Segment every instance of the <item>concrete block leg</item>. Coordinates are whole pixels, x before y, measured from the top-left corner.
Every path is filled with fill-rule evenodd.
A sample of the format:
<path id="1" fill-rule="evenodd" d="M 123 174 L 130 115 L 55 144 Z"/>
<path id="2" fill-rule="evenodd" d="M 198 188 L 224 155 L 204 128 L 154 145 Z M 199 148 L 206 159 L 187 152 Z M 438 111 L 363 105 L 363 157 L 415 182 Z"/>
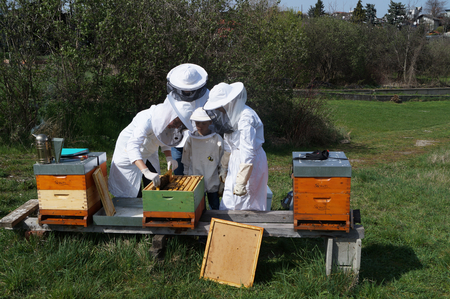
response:
<path id="1" fill-rule="evenodd" d="M 333 265 L 337 265 L 341 269 L 345 271 L 352 271 L 357 277 L 360 269 L 361 253 L 361 239 L 332 238 L 326 238 L 326 274 L 330 276 L 332 269 Z"/>
<path id="2" fill-rule="evenodd" d="M 152 241 L 152 245 L 149 251 L 152 256 L 156 261 L 161 262 L 164 260 L 165 251 L 167 243 L 167 236 L 165 235 L 154 235 Z"/>

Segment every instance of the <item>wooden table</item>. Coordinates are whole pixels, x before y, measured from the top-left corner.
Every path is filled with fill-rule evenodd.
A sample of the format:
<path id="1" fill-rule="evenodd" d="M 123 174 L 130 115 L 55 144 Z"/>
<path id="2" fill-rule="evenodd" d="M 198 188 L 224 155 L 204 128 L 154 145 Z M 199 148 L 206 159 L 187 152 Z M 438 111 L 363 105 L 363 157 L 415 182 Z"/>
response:
<path id="1" fill-rule="evenodd" d="M 270 211 L 266 212 L 252 211 L 227 211 L 209 210 L 205 211 L 195 229 L 182 229 L 142 227 L 143 208 L 141 198 L 112 198 L 117 213 L 109 218 L 102 207 L 93 217 L 93 223 L 87 227 L 75 226 L 38 224 L 38 217 L 29 216 L 38 209 L 38 199 L 32 199 L 0 220 L 0 226 L 9 229 L 21 229 L 40 232 L 45 231 L 81 232 L 106 233 L 135 234 L 208 236 L 211 218 L 217 218 L 256 226 L 265 228 L 263 236 L 268 237 L 311 238 L 324 238 L 326 247 L 326 271 L 327 275 L 331 274 L 333 264 L 346 271 L 353 270 L 357 277 L 360 268 L 361 252 L 361 241 L 364 237 L 365 230 L 363 226 L 357 225 L 347 233 L 338 231 L 306 231 L 294 230 L 293 211 Z"/>

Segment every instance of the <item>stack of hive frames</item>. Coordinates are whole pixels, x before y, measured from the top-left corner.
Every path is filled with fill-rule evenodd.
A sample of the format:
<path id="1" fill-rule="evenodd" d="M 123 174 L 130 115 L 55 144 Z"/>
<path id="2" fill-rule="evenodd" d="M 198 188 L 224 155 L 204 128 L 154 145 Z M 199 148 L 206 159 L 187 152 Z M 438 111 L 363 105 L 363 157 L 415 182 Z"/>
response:
<path id="1" fill-rule="evenodd" d="M 72 225 L 78 225 L 86 227 L 92 222 L 92 217 L 101 207 L 100 197 L 92 175 L 96 169 L 100 168 L 105 178 L 107 177 L 106 160 L 106 153 L 90 153 L 87 159 L 77 162 L 55 163 L 42 165 L 38 164 L 34 165 L 35 176 L 37 184 L 39 205 L 39 214 L 38 218 L 39 224 Z"/>
<path id="2" fill-rule="evenodd" d="M 170 183 L 158 191 L 151 182 L 143 191 L 143 227 L 149 227 L 195 228 L 205 208 L 204 193 L 204 181 L 203 176 L 177 176 L 175 175 Z"/>
<path id="3" fill-rule="evenodd" d="M 174 175 L 171 180 L 169 184 L 165 186 L 160 189 L 156 188 L 152 182 L 148 184 L 144 191 L 153 190 L 158 190 L 179 191 L 193 191 L 197 185 L 203 177 L 204 176 L 186 176 Z"/>

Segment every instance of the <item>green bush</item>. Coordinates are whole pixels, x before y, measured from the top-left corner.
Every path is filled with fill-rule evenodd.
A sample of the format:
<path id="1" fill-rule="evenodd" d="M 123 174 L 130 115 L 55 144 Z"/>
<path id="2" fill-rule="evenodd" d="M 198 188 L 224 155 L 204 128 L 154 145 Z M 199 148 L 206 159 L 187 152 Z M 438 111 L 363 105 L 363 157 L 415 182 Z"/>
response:
<path id="1" fill-rule="evenodd" d="M 49 130 L 70 142 L 95 142 L 101 140 L 114 140 L 137 112 L 164 101 L 166 93 L 166 76 L 169 70 L 179 64 L 189 62 L 201 65 L 209 72 L 208 88 L 220 83 L 242 81 L 248 90 L 249 105 L 256 110 L 264 122 L 267 136 L 275 136 L 300 144 L 333 142 L 337 137 L 324 102 L 311 96 L 301 99 L 293 99 L 293 88 L 304 87 L 316 81 L 341 85 L 352 84 L 369 84 L 374 86 L 394 80 L 415 86 L 417 76 L 447 76 L 445 45 L 437 44 L 440 49 L 433 49 L 426 41 L 423 30 L 355 24 L 329 17 L 303 19 L 300 14 L 291 10 L 281 11 L 277 5 L 269 1 L 218 1 L 152 0 L 145 2 L 134 0 L 87 0 L 82 2 L 46 0 L 37 3 L 31 0 L 0 0 L 0 52 L 9 63 L 0 63 L 0 138 L 8 142 L 23 142 L 29 138 L 31 130 L 39 125 L 41 131 Z M 326 127 L 329 134 L 313 135 Z M 435 62 L 441 53 L 443 64 Z"/>

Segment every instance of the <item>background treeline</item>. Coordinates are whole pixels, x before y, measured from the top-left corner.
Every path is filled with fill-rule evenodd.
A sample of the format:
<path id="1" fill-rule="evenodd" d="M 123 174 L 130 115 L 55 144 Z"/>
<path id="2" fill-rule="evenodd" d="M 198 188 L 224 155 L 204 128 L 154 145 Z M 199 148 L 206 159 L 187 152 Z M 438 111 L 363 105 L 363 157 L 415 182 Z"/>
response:
<path id="1" fill-rule="evenodd" d="M 68 139 L 75 143 L 87 143 L 91 147 L 112 145 L 121 130 L 129 123 L 136 112 L 163 101 L 166 93 L 166 73 L 178 64 L 189 62 L 203 66 L 209 73 L 208 88 L 222 81 L 230 82 L 241 81 L 247 86 L 250 104 L 264 120 L 267 138 L 279 138 L 299 144 L 322 144 L 339 140 L 340 132 L 333 126 L 326 102 L 315 97 L 295 98 L 292 89 L 315 86 L 319 83 L 338 85 L 378 85 L 395 82 L 411 86 L 433 82 L 438 83 L 450 75 L 450 45 L 447 39 L 428 41 L 422 28 L 379 26 L 352 23 L 328 17 L 305 19 L 295 11 L 280 11 L 276 4 L 262 0 L 237 2 L 196 0 L 191 1 L 177 0 L 83 0 L 79 1 L 41 0 L 0 0 L 0 47 L 2 62 L 0 66 L 0 142 L 29 144 L 32 130 Z"/>

